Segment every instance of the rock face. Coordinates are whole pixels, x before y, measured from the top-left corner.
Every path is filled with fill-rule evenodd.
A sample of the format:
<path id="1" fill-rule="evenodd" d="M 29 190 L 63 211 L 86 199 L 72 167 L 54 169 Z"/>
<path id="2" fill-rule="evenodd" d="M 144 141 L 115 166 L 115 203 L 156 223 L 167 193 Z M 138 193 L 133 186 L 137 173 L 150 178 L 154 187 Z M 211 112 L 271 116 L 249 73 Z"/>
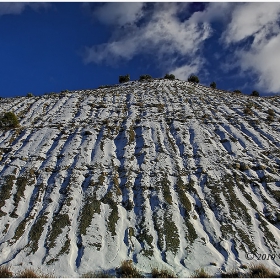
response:
<path id="1" fill-rule="evenodd" d="M 108 88 L 46 95 L 39 97 L 1 99 L 1 111 L 14 112 L 20 121 L 20 128 L 1 131 L 0 192 L 0 264 L 8 264 L 15 272 L 23 268 L 39 268 L 43 272 L 51 272 L 54 276 L 77 277 L 88 272 L 101 270 L 114 274 L 115 269 L 123 260 L 131 259 L 141 272 L 149 273 L 153 267 L 168 268 L 181 277 L 189 277 L 195 269 L 204 268 L 213 274 L 258 261 L 253 253 L 266 255 L 265 265 L 275 268 L 280 266 L 279 250 L 280 150 L 280 97 L 266 98 L 237 95 L 182 81 L 156 80 L 148 82 L 131 82 Z M 267 109 L 274 110 L 274 121 L 267 121 Z M 248 115 L 243 110 L 251 107 L 252 114 Z"/>

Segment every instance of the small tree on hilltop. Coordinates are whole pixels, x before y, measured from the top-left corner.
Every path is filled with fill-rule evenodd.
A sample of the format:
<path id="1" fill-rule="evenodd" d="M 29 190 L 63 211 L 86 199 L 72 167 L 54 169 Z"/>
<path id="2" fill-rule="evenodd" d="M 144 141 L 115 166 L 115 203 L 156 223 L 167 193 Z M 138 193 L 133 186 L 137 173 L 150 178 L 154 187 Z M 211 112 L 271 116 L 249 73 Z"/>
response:
<path id="1" fill-rule="evenodd" d="M 199 83 L 199 78 L 195 75 L 190 75 L 188 79 L 188 82 L 197 83 Z"/>
<path id="2" fill-rule="evenodd" d="M 140 81 L 149 80 L 153 79 L 151 78 L 153 77 L 147 74 L 143 75 L 140 75 L 139 80 Z"/>
<path id="3" fill-rule="evenodd" d="M 239 90 L 234 90 L 233 92 L 237 94 L 241 94 L 241 91 Z"/>
<path id="4" fill-rule="evenodd" d="M 259 92 L 255 90 L 251 93 L 251 96 L 259 97 Z"/>
<path id="5" fill-rule="evenodd" d="M 124 83 L 130 81 L 130 76 L 128 73 L 127 75 L 121 76 L 119 76 L 119 83 Z"/>
<path id="6" fill-rule="evenodd" d="M 213 81 L 210 85 L 211 88 L 216 89 L 216 83 L 214 82 Z"/>
<path id="7" fill-rule="evenodd" d="M 175 79 L 175 75 L 173 74 L 166 74 L 164 77 L 164 79 L 174 80 Z"/>

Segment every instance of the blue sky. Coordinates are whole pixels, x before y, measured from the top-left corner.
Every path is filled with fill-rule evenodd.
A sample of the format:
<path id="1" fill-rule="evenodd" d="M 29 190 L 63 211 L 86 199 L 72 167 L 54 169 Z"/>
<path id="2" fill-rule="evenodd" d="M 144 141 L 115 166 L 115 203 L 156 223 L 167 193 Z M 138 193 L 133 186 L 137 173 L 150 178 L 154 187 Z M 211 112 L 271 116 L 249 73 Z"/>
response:
<path id="1" fill-rule="evenodd" d="M 141 74 L 149 74 L 154 77 L 162 77 L 167 73 L 173 73 L 179 79 L 186 80 L 190 74 L 197 74 L 202 84 L 208 85 L 214 80 L 220 89 L 231 90 L 239 89 L 244 93 L 249 94 L 255 89 L 262 95 L 280 94 L 280 3 L 269 3 L 249 2 L 245 3 L 215 2 L 206 3 L 174 2 L 146 3 L 142 2 L 72 3 L 63 2 L 7 3 L 2 2 L 0 6 L 0 96 L 24 96 L 29 92 L 38 95 L 50 92 L 59 92 L 66 89 L 70 90 L 96 88 L 101 85 L 110 84 L 117 84 L 119 75 L 130 74 L 131 80 L 137 80 Z"/>

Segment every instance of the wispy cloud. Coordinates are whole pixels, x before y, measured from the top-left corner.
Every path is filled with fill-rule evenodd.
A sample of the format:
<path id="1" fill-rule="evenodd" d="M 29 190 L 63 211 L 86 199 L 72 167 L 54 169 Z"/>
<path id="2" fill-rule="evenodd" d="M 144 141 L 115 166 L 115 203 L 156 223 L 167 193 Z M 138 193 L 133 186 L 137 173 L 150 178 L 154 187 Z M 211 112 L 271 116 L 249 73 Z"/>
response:
<path id="1" fill-rule="evenodd" d="M 50 7 L 50 3 L 39 2 L 37 3 L 16 2 L 0 2 L 0 16 L 11 14 L 17 15 L 22 13 L 28 6 L 35 10 L 42 8 L 46 8 Z"/>
<path id="2" fill-rule="evenodd" d="M 246 3 L 246 4 L 238 4 L 232 13 L 232 18 L 223 34 L 221 38 L 227 45 L 232 44 L 239 44 L 235 52 L 234 51 L 235 64 L 244 71 L 250 71 L 258 77 L 256 86 L 263 90 L 278 93 L 280 92 L 280 56 L 279 52 L 280 48 L 280 30 L 279 26 L 280 10 L 280 3 Z"/>
<path id="3" fill-rule="evenodd" d="M 190 74 L 198 73 L 200 69 L 204 62 L 204 61 L 201 57 L 200 59 L 194 60 L 192 63 L 188 64 L 184 64 L 183 66 L 175 67 L 169 71 L 172 73 L 177 77 L 175 78 L 184 79 L 185 79 L 190 76 Z"/>
<path id="4" fill-rule="evenodd" d="M 252 44 L 249 50 L 237 52 L 236 56 L 238 57 L 241 69 L 244 70 L 250 70 L 257 74 L 258 78 L 257 86 L 262 90 L 269 91 L 275 93 L 280 93 L 280 56 L 279 52 L 280 48 L 280 34 L 269 39 L 260 41 L 257 43 Z"/>
<path id="5" fill-rule="evenodd" d="M 228 19 L 231 13 L 232 9 L 236 3 L 226 2 L 210 2 L 212 3 L 208 3 L 203 11 L 198 11 L 193 13 L 190 18 L 188 22 L 196 23 L 203 22 L 207 22 L 209 23 L 215 21 L 228 21 Z"/>
<path id="6" fill-rule="evenodd" d="M 145 3 L 134 2 L 130 3 L 122 2 L 123 3 L 118 3 L 114 2 L 116 3 L 110 3 L 104 4 L 93 11 L 92 16 L 97 19 L 101 22 L 108 25 L 112 25 L 123 26 L 127 24 L 133 24 L 139 20 L 143 15 L 143 8 L 145 5 Z"/>
<path id="7" fill-rule="evenodd" d="M 97 63 L 105 62 L 110 63 L 118 61 L 120 59 L 125 60 L 129 60 L 140 54 L 152 54 L 157 60 L 162 67 L 166 67 L 176 70 L 182 77 L 186 72 L 181 69 L 187 69 L 186 65 L 192 64 L 192 59 L 195 55 L 199 57 L 199 51 L 204 40 L 210 36 L 211 32 L 210 24 L 190 22 L 189 20 L 181 21 L 178 15 L 190 4 L 186 3 L 164 3 L 150 4 L 148 7 L 144 5 L 136 5 L 136 3 L 122 3 L 121 7 L 117 9 L 115 3 L 108 3 L 93 11 L 94 16 L 104 23 L 109 24 L 115 23 L 119 27 L 114 30 L 111 40 L 107 43 L 85 48 L 84 60 L 86 64 L 92 62 Z M 191 69 L 198 69 L 202 66 L 197 63 L 203 61 L 196 58 L 196 66 Z M 185 59 L 185 66 L 177 67 L 177 62 L 181 61 Z M 128 17 L 127 11 L 132 11 Z M 106 13 L 106 17 L 100 17 Z M 188 77 L 189 73 L 183 77 Z"/>
<path id="8" fill-rule="evenodd" d="M 222 37 L 226 43 L 235 43 L 247 38 L 251 36 L 257 36 L 259 32 L 266 30 L 274 27 L 279 19 L 280 11 L 280 3 L 246 3 L 244 4 L 237 4 L 233 10 L 231 20 L 223 34 Z"/>

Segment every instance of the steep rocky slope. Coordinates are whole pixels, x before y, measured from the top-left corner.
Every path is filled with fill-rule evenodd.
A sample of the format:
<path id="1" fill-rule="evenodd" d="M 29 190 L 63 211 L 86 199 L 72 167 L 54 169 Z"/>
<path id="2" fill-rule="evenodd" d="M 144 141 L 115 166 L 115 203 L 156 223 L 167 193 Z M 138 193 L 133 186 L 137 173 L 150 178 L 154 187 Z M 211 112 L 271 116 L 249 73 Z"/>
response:
<path id="1" fill-rule="evenodd" d="M 263 98 L 239 95 L 181 81 L 155 80 L 151 82 L 132 82 L 109 88 L 50 94 L 39 97 L 1 99 L 0 112 L 14 112 L 20 120 L 20 128 L 0 132 L 0 139 L 0 208 L 0 265 L 9 264 L 14 271 L 27 267 L 39 268 L 44 272 L 51 272 L 56 276 L 76 277 L 90 271 L 105 271 L 113 273 L 122 260 L 132 259 L 138 269 L 144 273 L 149 273 L 153 267 L 169 268 L 181 277 L 190 276 L 194 270 L 202 267 L 212 273 L 229 270 L 251 262 L 262 262 L 274 269 L 280 267 L 279 237 L 280 221 L 279 201 L 280 197 L 280 97 Z M 264 255 L 266 260 L 257 260 L 258 253 Z"/>

